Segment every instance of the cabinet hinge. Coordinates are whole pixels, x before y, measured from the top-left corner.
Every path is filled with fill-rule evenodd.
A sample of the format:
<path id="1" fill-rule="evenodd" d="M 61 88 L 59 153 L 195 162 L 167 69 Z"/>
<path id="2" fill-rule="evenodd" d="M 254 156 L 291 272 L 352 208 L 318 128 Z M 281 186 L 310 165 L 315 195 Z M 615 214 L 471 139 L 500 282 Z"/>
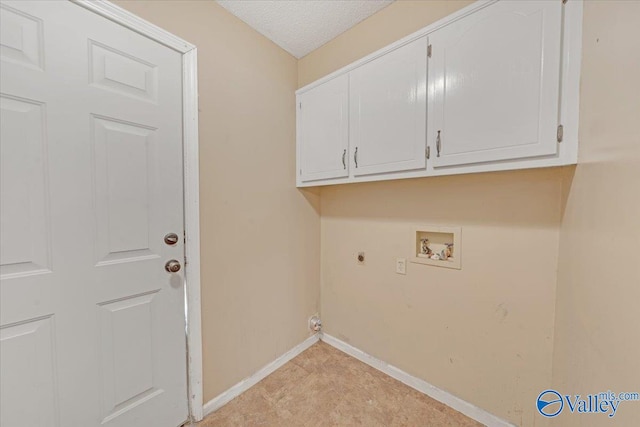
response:
<path id="1" fill-rule="evenodd" d="M 562 142 L 563 138 L 563 125 L 559 124 L 557 130 L 557 141 L 558 143 Z"/>
<path id="2" fill-rule="evenodd" d="M 301 109 L 302 105 L 301 106 L 301 101 L 299 104 L 299 109 Z"/>
<path id="3" fill-rule="evenodd" d="M 427 48 L 427 56 L 430 58 L 432 55 L 432 46 L 430 43 Z"/>
<path id="4" fill-rule="evenodd" d="M 427 146 L 425 152 L 426 159 L 429 159 L 430 157 L 430 146 Z"/>
<path id="5" fill-rule="evenodd" d="M 302 169 L 299 170 L 299 175 L 302 175 Z"/>

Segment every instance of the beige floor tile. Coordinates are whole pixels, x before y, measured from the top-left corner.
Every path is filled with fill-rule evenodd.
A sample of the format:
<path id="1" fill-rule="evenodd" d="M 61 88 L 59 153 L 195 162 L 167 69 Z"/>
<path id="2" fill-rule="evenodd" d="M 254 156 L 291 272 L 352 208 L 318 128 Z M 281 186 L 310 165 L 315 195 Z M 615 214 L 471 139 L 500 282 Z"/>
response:
<path id="1" fill-rule="evenodd" d="M 200 422 L 197 427 L 232 426 L 315 427 L 336 426 L 364 426 L 368 427 L 385 426 L 444 426 L 477 427 L 481 424 L 430 398 L 334 348 L 320 341 L 241 395 Z"/>

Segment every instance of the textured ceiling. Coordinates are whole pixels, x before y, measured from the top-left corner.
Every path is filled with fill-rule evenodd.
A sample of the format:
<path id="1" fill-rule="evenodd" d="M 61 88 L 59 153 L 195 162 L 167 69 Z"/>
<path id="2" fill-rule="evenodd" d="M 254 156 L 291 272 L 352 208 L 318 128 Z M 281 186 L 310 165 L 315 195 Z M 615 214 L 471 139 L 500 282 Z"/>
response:
<path id="1" fill-rule="evenodd" d="M 329 41 L 371 15 L 393 2 L 395 0 L 330 0 L 326 1 L 310 0 L 216 0 L 220 5 L 265 36 L 296 57 L 300 58 Z"/>

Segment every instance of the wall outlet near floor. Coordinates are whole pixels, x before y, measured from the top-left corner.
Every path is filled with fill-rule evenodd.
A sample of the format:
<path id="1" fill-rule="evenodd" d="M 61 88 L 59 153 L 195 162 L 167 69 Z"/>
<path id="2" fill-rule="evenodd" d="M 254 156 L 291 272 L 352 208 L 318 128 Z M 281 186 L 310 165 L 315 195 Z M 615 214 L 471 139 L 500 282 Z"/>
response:
<path id="1" fill-rule="evenodd" d="M 404 258 L 397 258 L 396 261 L 396 273 L 405 275 L 406 273 L 406 259 Z"/>

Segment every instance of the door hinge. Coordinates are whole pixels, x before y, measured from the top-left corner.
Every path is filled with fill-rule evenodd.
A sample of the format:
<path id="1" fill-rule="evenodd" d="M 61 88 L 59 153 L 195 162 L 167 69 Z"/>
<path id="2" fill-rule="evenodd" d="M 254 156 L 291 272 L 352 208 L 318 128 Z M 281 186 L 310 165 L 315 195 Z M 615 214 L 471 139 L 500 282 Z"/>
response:
<path id="1" fill-rule="evenodd" d="M 430 43 L 427 48 L 427 56 L 430 58 L 432 55 L 432 46 Z"/>
<path id="2" fill-rule="evenodd" d="M 563 125 L 559 124 L 557 130 L 557 141 L 558 143 L 562 142 L 563 138 Z"/>
<path id="3" fill-rule="evenodd" d="M 430 146 L 427 146 L 425 152 L 426 159 L 429 159 L 430 157 Z"/>

